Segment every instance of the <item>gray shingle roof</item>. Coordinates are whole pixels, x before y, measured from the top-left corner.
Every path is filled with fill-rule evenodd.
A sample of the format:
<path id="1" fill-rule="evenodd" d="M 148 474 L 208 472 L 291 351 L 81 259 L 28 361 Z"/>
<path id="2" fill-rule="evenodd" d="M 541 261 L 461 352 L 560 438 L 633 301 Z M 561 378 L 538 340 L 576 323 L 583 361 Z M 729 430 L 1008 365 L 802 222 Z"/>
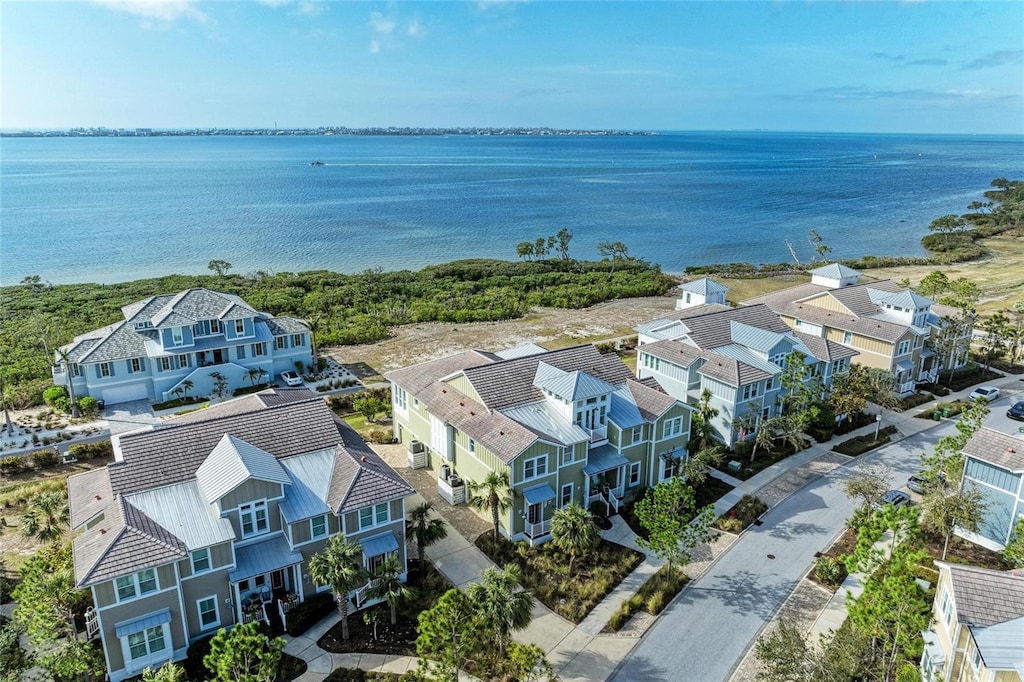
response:
<path id="1" fill-rule="evenodd" d="M 772 374 L 734 358 L 719 354 L 712 351 L 705 351 L 704 357 L 708 360 L 698 370 L 699 374 L 718 380 L 731 386 L 738 387 L 742 385 L 769 378 Z"/>
<path id="2" fill-rule="evenodd" d="M 684 291 L 705 295 L 721 293 L 725 293 L 729 290 L 724 286 L 707 278 L 703 278 L 682 284 L 679 288 Z"/>
<path id="3" fill-rule="evenodd" d="M 237 296 L 200 288 L 194 288 L 177 293 L 158 311 L 152 316 L 151 321 L 154 327 L 190 325 L 199 320 L 210 319 L 229 320 L 256 316 L 257 312 Z"/>
<path id="4" fill-rule="evenodd" d="M 565 372 L 581 371 L 614 386 L 619 385 L 631 378 L 632 374 L 626 365 L 614 354 L 601 355 L 594 346 L 588 344 L 549 352 L 545 354 L 500 361 L 463 370 L 465 376 L 489 409 L 496 410 L 526 402 L 532 402 L 543 398 L 543 392 L 533 384 L 538 365 L 542 361 Z"/>
<path id="5" fill-rule="evenodd" d="M 122 435 L 118 438 L 123 460 L 108 465 L 112 487 L 115 493 L 126 494 L 162 485 L 177 483 L 194 477 L 198 468 L 225 434 L 230 434 L 279 458 L 314 451 L 338 442 L 337 422 L 333 414 L 321 398 L 307 393 L 306 399 L 266 408 L 262 410 L 235 413 L 229 408 L 223 417 L 213 408 L 189 415 L 190 419 L 172 418 L 150 431 Z"/>
<path id="6" fill-rule="evenodd" d="M 199 487 L 208 503 L 213 503 L 249 479 L 253 479 L 286 485 L 291 483 L 290 477 L 275 457 L 269 453 L 229 434 L 225 434 L 200 465 L 195 474 Z"/>
<path id="7" fill-rule="evenodd" d="M 339 422 L 338 427 L 343 443 L 338 447 L 328 493 L 327 503 L 335 513 L 345 513 L 388 500 L 399 499 L 414 494 L 415 490 L 372 450 L 347 423 Z"/>
<path id="8" fill-rule="evenodd" d="M 982 427 L 968 440 L 963 449 L 964 453 L 976 459 L 991 463 L 995 465 L 1016 473 L 1024 472 L 1024 440 L 1003 433 L 987 427 Z"/>
<path id="9" fill-rule="evenodd" d="M 110 329 L 102 338 L 91 346 L 88 351 L 81 354 L 76 361 L 80 363 L 93 363 L 104 362 L 133 357 L 142 357 L 146 356 L 145 336 L 135 331 L 134 327 L 126 322 L 121 322 L 106 329 Z"/>
<path id="10" fill-rule="evenodd" d="M 71 516 L 70 523 L 71 529 L 76 529 L 105 508 L 114 500 L 107 468 L 102 467 L 68 477 L 68 497 Z"/>
<path id="11" fill-rule="evenodd" d="M 675 312 L 664 318 L 666 324 L 674 320 L 678 321 L 684 326 L 681 330 L 695 345 L 704 350 L 709 350 L 716 347 L 733 343 L 733 322 L 739 322 L 750 328 L 764 332 L 784 334 L 789 331 L 789 327 L 781 321 L 776 313 L 765 305 L 754 305 L 735 308 L 718 305 L 700 306 Z M 651 323 L 646 323 L 643 327 L 649 327 Z"/>
<path id="12" fill-rule="evenodd" d="M 640 382 L 633 380 L 628 380 L 626 385 L 643 419 L 648 422 L 653 422 L 675 405 L 686 405 L 665 393 L 654 380 L 647 380 Z"/>
<path id="13" fill-rule="evenodd" d="M 793 334 L 810 352 L 814 358 L 821 361 L 830 362 L 844 358 L 859 355 L 859 352 L 849 347 L 836 342 L 802 332 L 794 331 Z"/>
<path id="14" fill-rule="evenodd" d="M 309 333 L 309 328 L 306 322 L 297 318 L 283 316 L 281 317 L 272 317 L 268 316 L 263 318 L 266 323 L 271 334 L 275 336 L 290 334 L 305 333 Z"/>
<path id="15" fill-rule="evenodd" d="M 467 368 L 490 363 L 496 356 L 476 350 L 469 350 L 450 356 L 417 364 L 390 372 L 385 375 L 388 380 L 404 389 L 411 395 L 418 397 L 425 388 L 445 377 L 449 376 Z"/>
<path id="16" fill-rule="evenodd" d="M 965 565 L 936 562 L 940 567 L 949 570 L 958 621 L 963 623 L 986 627 L 1012 620 L 1024 616 L 1024 576 L 1016 575 L 1011 571 L 1000 571 Z"/>
<path id="17" fill-rule="evenodd" d="M 650 355 L 687 368 L 695 361 L 699 360 L 702 356 L 702 351 L 694 346 L 674 340 L 664 340 L 639 346 L 640 350 Z"/>

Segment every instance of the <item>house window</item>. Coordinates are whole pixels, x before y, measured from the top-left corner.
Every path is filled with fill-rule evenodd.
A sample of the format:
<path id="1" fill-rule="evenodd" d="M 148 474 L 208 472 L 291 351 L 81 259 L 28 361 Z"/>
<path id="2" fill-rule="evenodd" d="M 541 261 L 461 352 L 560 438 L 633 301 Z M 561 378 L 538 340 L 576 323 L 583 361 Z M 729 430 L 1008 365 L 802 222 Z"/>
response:
<path id="1" fill-rule="evenodd" d="M 267 506 L 266 501 L 261 501 L 238 506 L 243 537 L 247 537 L 267 532 L 269 526 L 268 523 Z"/>
<path id="2" fill-rule="evenodd" d="M 468 450 L 471 454 L 476 452 L 476 444 L 474 439 L 469 437 L 468 442 Z"/>
<path id="3" fill-rule="evenodd" d="M 674 417 L 676 418 L 667 419 L 663 424 L 662 440 L 680 434 L 682 425 L 682 417 Z"/>
<path id="4" fill-rule="evenodd" d="M 385 523 L 390 520 L 389 503 L 382 503 L 373 506 L 365 507 L 359 510 L 359 526 L 361 530 Z"/>
<path id="5" fill-rule="evenodd" d="M 403 411 L 407 410 L 407 395 L 405 390 L 397 386 L 392 386 L 392 395 L 395 408 Z"/>
<path id="6" fill-rule="evenodd" d="M 771 358 L 771 362 L 776 365 L 781 367 L 785 365 L 785 354 L 780 353 L 772 356 Z"/>
<path id="7" fill-rule="evenodd" d="M 766 380 L 765 385 L 765 391 L 769 391 L 773 389 L 773 384 L 774 378 L 770 377 Z"/>
<path id="8" fill-rule="evenodd" d="M 153 627 L 127 636 L 130 658 L 134 661 L 164 651 L 166 647 L 163 625 L 158 625 Z"/>
<path id="9" fill-rule="evenodd" d="M 690 303 L 691 301 L 691 294 L 690 292 L 686 292 L 685 295 L 685 303 Z"/>
<path id="10" fill-rule="evenodd" d="M 220 625 L 217 600 L 216 595 L 198 600 L 197 601 L 197 610 L 199 615 L 200 629 L 205 630 Z"/>
<path id="11" fill-rule="evenodd" d="M 243 319 L 235 319 L 235 334 L 240 336 L 245 335 L 245 325 Z"/>
<path id="12" fill-rule="evenodd" d="M 246 357 L 246 348 L 243 344 L 243 346 L 237 346 L 236 348 L 237 358 L 240 360 L 244 360 Z"/>
<path id="13" fill-rule="evenodd" d="M 220 324 L 218 320 L 214 319 L 209 321 L 210 334 L 217 334 L 221 332 Z"/>
<path id="14" fill-rule="evenodd" d="M 171 358 L 169 357 L 159 357 L 160 367 L 160 371 L 169 371 L 172 369 Z"/>
<path id="15" fill-rule="evenodd" d="M 569 483 L 561 486 L 560 495 L 560 507 L 565 507 L 573 502 L 573 484 Z"/>
<path id="16" fill-rule="evenodd" d="M 660 359 L 653 356 L 645 353 L 643 356 L 643 363 L 645 367 L 658 371 L 660 370 Z"/>
<path id="17" fill-rule="evenodd" d="M 629 467 L 628 480 L 628 487 L 635 487 L 640 483 L 641 467 L 641 462 L 631 462 Z"/>
<path id="18" fill-rule="evenodd" d="M 304 335 L 300 334 L 292 334 L 292 347 L 300 347 L 304 345 Z"/>
<path id="19" fill-rule="evenodd" d="M 904 355 L 910 352 L 911 346 L 911 340 L 902 340 L 898 346 L 897 355 Z"/>
<path id="20" fill-rule="evenodd" d="M 803 325 L 802 320 L 799 319 L 795 319 L 794 324 L 795 328 L 800 329 Z"/>
<path id="21" fill-rule="evenodd" d="M 108 377 L 112 376 L 112 370 L 111 363 L 107 362 L 99 363 L 98 370 L 100 378 Z"/>
<path id="22" fill-rule="evenodd" d="M 529 480 L 547 474 L 547 455 L 524 460 L 524 471 L 523 480 Z"/>
<path id="23" fill-rule="evenodd" d="M 158 588 L 157 578 L 155 569 L 150 568 L 131 575 L 119 577 L 115 581 L 118 602 L 124 601 L 156 591 Z"/>
<path id="24" fill-rule="evenodd" d="M 275 338 L 275 350 L 282 350 L 287 349 L 288 345 L 286 336 L 279 336 Z"/>
<path id="25" fill-rule="evenodd" d="M 670 453 L 667 453 L 662 456 L 662 466 L 663 470 L 662 475 L 662 481 L 676 476 L 679 474 L 681 459 Z"/>
<path id="26" fill-rule="evenodd" d="M 397 556 L 396 552 L 385 552 L 387 553 L 371 556 L 366 558 L 366 567 L 368 572 L 372 575 L 376 575 L 385 561 L 391 556 Z"/>
<path id="27" fill-rule="evenodd" d="M 266 353 L 266 346 L 265 342 L 258 343 L 252 344 L 253 356 L 255 357 L 264 356 Z"/>
<path id="28" fill-rule="evenodd" d="M 952 602 L 948 592 L 944 590 L 940 602 L 940 611 L 942 615 L 944 623 L 947 629 L 951 626 L 953 610 Z"/>
<path id="29" fill-rule="evenodd" d="M 642 438 L 642 426 L 633 427 L 631 437 L 631 443 L 634 444 L 641 442 Z"/>
<path id="30" fill-rule="evenodd" d="M 326 515 L 314 516 L 310 521 L 311 525 L 311 538 L 316 539 L 327 535 L 327 524 Z"/>
<path id="31" fill-rule="evenodd" d="M 975 644 L 975 647 L 971 657 L 971 666 L 973 670 L 977 673 L 980 667 L 981 662 L 981 658 L 980 649 L 979 650 Z"/>
<path id="32" fill-rule="evenodd" d="M 132 373 L 137 373 L 142 371 L 142 360 L 139 358 L 131 358 L 129 361 L 129 371 Z"/>
<path id="33" fill-rule="evenodd" d="M 204 548 L 193 551 L 191 554 L 192 572 L 196 574 L 205 572 L 211 569 L 211 562 L 208 548 Z"/>
<path id="34" fill-rule="evenodd" d="M 743 386 L 743 400 L 749 400 L 755 398 L 759 395 L 759 382 L 754 384 L 748 384 Z"/>
<path id="35" fill-rule="evenodd" d="M 560 457 L 562 465 L 566 465 L 571 464 L 574 460 L 574 450 L 571 446 L 569 447 L 564 447 L 560 448 L 561 453 L 561 457 Z"/>
<path id="36" fill-rule="evenodd" d="M 846 345 L 852 345 L 853 336 L 852 332 L 846 331 L 843 335 L 842 343 Z"/>
<path id="37" fill-rule="evenodd" d="M 181 327 L 175 327 L 171 329 L 172 343 L 174 345 L 183 345 L 183 333 Z"/>
<path id="38" fill-rule="evenodd" d="M 190 367 L 191 363 L 190 356 L 189 354 L 185 354 L 177 356 L 179 368 L 186 368 Z"/>

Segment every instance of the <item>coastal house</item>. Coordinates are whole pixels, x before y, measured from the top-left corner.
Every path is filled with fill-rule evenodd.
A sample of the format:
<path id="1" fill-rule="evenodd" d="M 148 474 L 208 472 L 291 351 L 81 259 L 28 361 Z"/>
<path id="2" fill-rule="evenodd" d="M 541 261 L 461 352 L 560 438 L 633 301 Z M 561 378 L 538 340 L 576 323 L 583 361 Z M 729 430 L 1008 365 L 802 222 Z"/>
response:
<path id="1" fill-rule="evenodd" d="M 933 609 L 934 621 L 930 629 L 922 633 L 925 644 L 920 666 L 922 678 L 925 682 L 971 681 L 976 682 L 1020 682 L 1024 677 L 1024 575 L 1019 571 L 1001 571 L 972 566 L 936 561 L 939 577 Z"/>
<path id="2" fill-rule="evenodd" d="M 270 389 L 113 437 L 115 460 L 105 467 L 68 478 L 71 525 L 79 533 L 72 543 L 76 586 L 91 591 L 95 616 L 110 679 L 116 682 L 140 674 L 145 667 L 184 658 L 191 642 L 234 624 L 259 620 L 279 625 L 291 605 L 330 588 L 312 583 L 308 568 L 310 558 L 337 533 L 362 546 L 364 567 L 371 573 L 390 555 L 406 566 L 405 501 L 414 491 L 344 423 L 321 400 L 304 389 Z M 357 608 L 367 604 L 368 583 L 350 594 Z"/>
<path id="3" fill-rule="evenodd" d="M 267 381 L 300 363 L 305 367 L 312 362 L 310 330 L 302 320 L 259 312 L 235 295 L 195 287 L 172 295 L 155 296 L 123 307 L 124 320 L 79 336 L 56 353 L 52 376 L 56 385 L 72 382 L 76 397 L 91 396 L 110 404 L 143 399 L 165 401 L 184 393 L 208 396 L 214 394 L 217 376 L 223 377 L 226 391 Z"/>
<path id="4" fill-rule="evenodd" d="M 507 473 L 514 494 L 510 511 L 500 515 L 500 532 L 512 539 L 540 543 L 550 539 L 551 520 L 555 509 L 574 503 L 589 506 L 596 503 L 607 513 L 615 513 L 628 495 L 679 473 L 689 437 L 691 408 L 663 392 L 653 380 L 636 380 L 627 366 L 614 354 L 601 355 L 592 344 L 551 351 L 532 345 L 497 353 L 474 350 L 400 369 L 386 375 L 391 382 L 395 436 L 408 446 L 411 466 L 428 466 L 438 474 L 438 492 L 451 503 L 464 503 L 470 482 L 480 482 L 492 472 Z"/>
<path id="5" fill-rule="evenodd" d="M 792 330 L 766 305 L 755 305 L 733 308 L 717 303 L 678 308 L 670 315 L 638 325 L 637 375 L 641 380 L 654 378 L 672 397 L 696 405 L 705 391 L 711 392 L 711 405 L 719 411 L 711 422 L 718 437 L 728 448 L 754 434 L 760 421 L 780 413 L 784 391 L 780 379 L 789 355 L 794 351 L 801 352 L 809 369 L 807 381 L 820 381 L 823 390 L 830 388 L 834 377 L 849 372 L 851 358 L 858 352 L 828 339 Z M 712 290 L 707 284 L 701 289 Z"/>
<path id="6" fill-rule="evenodd" d="M 707 304 L 714 304 L 727 305 L 726 299 L 727 287 L 707 278 L 702 278 L 694 281 L 687 282 L 679 286 L 681 294 L 675 305 L 676 310 L 681 310 Z"/>
<path id="7" fill-rule="evenodd" d="M 1004 549 L 1018 519 L 1024 518 L 1024 440 L 987 427 L 982 427 L 966 443 L 963 450 L 965 458 L 963 484 L 981 490 L 986 506 L 977 534 L 961 529 L 956 532 L 971 541 L 996 551 Z"/>
<path id="8" fill-rule="evenodd" d="M 853 348 L 859 353 L 857 362 L 865 366 L 880 368 L 894 374 L 899 394 L 904 396 L 914 393 L 916 382 L 934 382 L 944 365 L 961 366 L 967 361 L 963 356 L 945 360 L 934 351 L 934 338 L 945 325 L 944 316 L 954 316 L 955 309 L 939 304 L 889 280 L 860 284 L 858 271 L 836 262 L 811 270 L 812 282 L 747 300 L 742 305 L 766 305 L 778 314 L 787 325 L 796 330 Z"/>

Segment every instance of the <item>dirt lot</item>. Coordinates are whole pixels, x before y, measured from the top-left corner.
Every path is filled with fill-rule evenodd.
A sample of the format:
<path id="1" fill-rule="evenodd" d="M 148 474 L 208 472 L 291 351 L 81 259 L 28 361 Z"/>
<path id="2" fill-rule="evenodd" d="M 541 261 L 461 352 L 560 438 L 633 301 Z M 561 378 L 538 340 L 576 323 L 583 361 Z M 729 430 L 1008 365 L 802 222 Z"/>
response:
<path id="1" fill-rule="evenodd" d="M 634 335 L 633 326 L 674 310 L 676 295 L 659 297 L 624 299 L 602 303 L 589 308 L 572 310 L 536 308 L 525 318 L 510 321 L 467 324 L 424 323 L 399 327 L 394 337 L 379 343 L 329 349 L 327 354 L 346 364 L 364 362 L 379 372 L 386 372 L 416 363 L 443 357 L 469 349 L 500 350 L 528 343 L 540 343 L 549 349 Z"/>

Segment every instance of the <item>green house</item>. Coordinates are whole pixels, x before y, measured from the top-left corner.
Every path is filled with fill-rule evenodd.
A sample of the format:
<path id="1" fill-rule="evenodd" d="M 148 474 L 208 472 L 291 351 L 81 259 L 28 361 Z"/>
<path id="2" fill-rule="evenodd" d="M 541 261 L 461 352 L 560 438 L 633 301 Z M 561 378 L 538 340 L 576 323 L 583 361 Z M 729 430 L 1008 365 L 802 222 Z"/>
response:
<path id="1" fill-rule="evenodd" d="M 679 473 L 680 463 L 687 457 L 692 408 L 666 394 L 654 380 L 636 380 L 627 366 L 614 354 L 601 355 L 592 344 L 551 351 L 531 345 L 496 353 L 473 350 L 388 373 L 392 386 L 395 436 L 408 446 L 411 466 L 427 466 L 437 473 L 439 493 L 454 504 L 464 502 L 471 483 L 481 481 L 492 471 L 507 472 L 514 493 L 512 509 L 500 519 L 501 532 L 511 539 L 540 543 L 550 538 L 551 517 L 556 509 L 574 503 L 589 507 L 596 504 L 603 513 L 615 514 L 629 495 Z"/>

